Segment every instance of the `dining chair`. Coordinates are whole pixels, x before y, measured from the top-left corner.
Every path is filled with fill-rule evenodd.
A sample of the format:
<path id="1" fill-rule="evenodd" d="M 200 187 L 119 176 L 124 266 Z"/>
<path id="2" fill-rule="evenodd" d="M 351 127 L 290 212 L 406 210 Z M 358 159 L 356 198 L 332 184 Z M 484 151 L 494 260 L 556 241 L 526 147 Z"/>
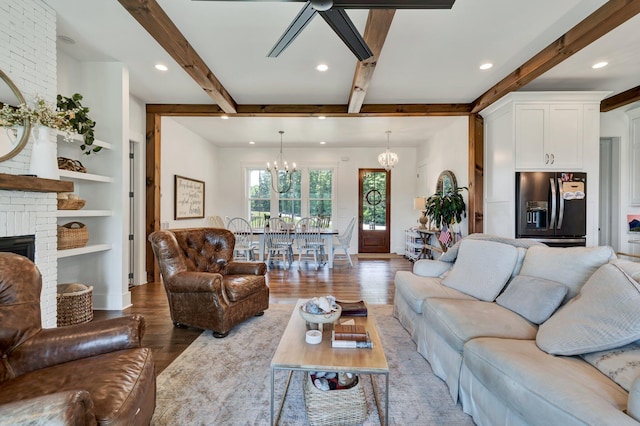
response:
<path id="1" fill-rule="evenodd" d="M 321 234 L 321 229 L 319 221 L 315 218 L 303 218 L 295 225 L 295 239 L 298 251 L 298 269 L 301 269 L 302 259 L 313 260 L 316 266 L 317 271 L 320 266 L 325 264 L 326 260 L 324 244 Z"/>
<path id="2" fill-rule="evenodd" d="M 267 253 L 266 263 L 269 268 L 273 260 L 277 260 L 280 255 L 283 262 L 283 266 L 285 270 L 292 265 L 294 259 L 293 248 L 293 235 L 288 225 L 281 218 L 270 218 L 265 224 L 265 241 Z"/>
<path id="3" fill-rule="evenodd" d="M 265 222 L 266 220 L 264 216 L 260 215 L 256 216 L 252 216 L 250 219 L 250 223 L 253 229 L 263 229 L 265 226 Z"/>
<path id="4" fill-rule="evenodd" d="M 207 217 L 207 221 L 210 227 L 219 228 L 226 228 L 225 225 L 224 221 L 221 216 L 217 215 L 213 216 L 211 216 Z"/>
<path id="5" fill-rule="evenodd" d="M 253 239 L 253 230 L 249 222 L 243 218 L 239 217 L 230 218 L 226 228 L 233 232 L 235 237 L 234 260 L 239 260 L 241 259 L 255 261 L 255 251 L 256 245 Z"/>
<path id="6" fill-rule="evenodd" d="M 350 221 L 347 227 L 343 233 L 337 236 L 338 243 L 334 242 L 332 252 L 331 254 L 332 258 L 332 262 L 334 262 L 336 257 L 336 250 L 343 250 L 345 254 L 338 254 L 339 259 L 347 260 L 351 268 L 353 266 L 351 258 L 349 252 L 350 247 L 350 243 L 355 225 L 356 219 L 354 215 Z"/>
<path id="7" fill-rule="evenodd" d="M 324 229 L 328 229 L 330 228 L 331 220 L 331 216 L 325 215 L 319 215 L 317 218 L 319 225 L 320 228 Z"/>

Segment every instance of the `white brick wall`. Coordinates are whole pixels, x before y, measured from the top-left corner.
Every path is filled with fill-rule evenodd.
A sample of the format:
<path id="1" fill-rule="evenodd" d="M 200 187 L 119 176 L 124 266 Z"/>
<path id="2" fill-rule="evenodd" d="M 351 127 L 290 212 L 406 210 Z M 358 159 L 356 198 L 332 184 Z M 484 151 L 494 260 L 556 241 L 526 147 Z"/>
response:
<path id="1" fill-rule="evenodd" d="M 54 104 L 57 90 L 56 59 L 56 12 L 39 0 L 0 0 L 0 67 L 11 79 L 22 93 L 27 103 L 32 103 L 36 94 Z M 43 289 L 41 298 L 42 322 L 44 327 L 56 327 L 57 241 L 56 210 L 57 203 L 55 194 L 0 190 L 0 236 L 14 236 L 36 234 L 35 261 L 43 276 Z M 0 163 L 0 173 L 19 174 L 28 173 L 29 161 L 33 142 L 30 141 L 22 152 L 14 158 Z"/>

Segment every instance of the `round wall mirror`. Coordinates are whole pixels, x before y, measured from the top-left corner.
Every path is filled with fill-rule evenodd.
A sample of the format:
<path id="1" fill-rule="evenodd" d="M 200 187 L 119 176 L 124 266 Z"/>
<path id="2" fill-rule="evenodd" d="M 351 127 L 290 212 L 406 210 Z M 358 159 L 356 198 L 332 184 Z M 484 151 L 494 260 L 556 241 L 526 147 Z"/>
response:
<path id="1" fill-rule="evenodd" d="M 10 127 L 4 127 L 0 126 L 0 161 L 4 161 L 14 157 L 25 147 L 28 141 L 31 127 L 29 121 L 26 119 L 22 126 Z M 0 108 L 6 104 L 15 107 L 26 102 L 23 96 L 17 87 L 9 77 L 0 69 Z"/>
<path id="2" fill-rule="evenodd" d="M 457 187 L 457 182 L 455 176 L 453 172 L 449 170 L 445 170 L 440 174 L 437 182 L 436 193 L 441 194 L 445 194 L 445 193 L 454 191 Z"/>

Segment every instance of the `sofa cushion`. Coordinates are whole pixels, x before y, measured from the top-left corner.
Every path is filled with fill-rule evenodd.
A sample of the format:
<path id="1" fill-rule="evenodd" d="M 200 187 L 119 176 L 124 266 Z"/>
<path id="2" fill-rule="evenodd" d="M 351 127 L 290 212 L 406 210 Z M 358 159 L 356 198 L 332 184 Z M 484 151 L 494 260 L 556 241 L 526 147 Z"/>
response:
<path id="1" fill-rule="evenodd" d="M 536 324 L 540 324 L 549 318 L 554 311 L 560 306 L 567 292 L 567 287 L 560 283 L 540 278 L 518 275 L 511 281 L 506 289 L 496 300 L 498 304 L 522 316 L 528 320 Z"/>
<path id="2" fill-rule="evenodd" d="M 577 247 L 559 248 L 543 246 L 533 246 L 528 249 L 520 273 L 521 274 L 560 282 L 568 287 L 568 291 L 563 302 L 565 303 L 579 293 L 580 289 L 591 275 L 602 265 L 615 258 L 613 250 L 609 246 L 589 247 Z"/>
<path id="3" fill-rule="evenodd" d="M 631 390 L 632 383 L 640 376 L 640 342 L 638 341 L 614 349 L 589 353 L 580 355 L 583 359 L 609 377 L 627 391 Z"/>
<path id="4" fill-rule="evenodd" d="M 623 412 L 627 404 L 628 395 L 623 389 L 580 358 L 572 357 L 552 356 L 538 349 L 533 340 L 524 340 L 489 338 L 478 338 L 465 343 L 463 361 L 464 367 L 496 397 L 524 420 L 519 424 L 542 425 L 626 425 L 637 424 Z"/>
<path id="5" fill-rule="evenodd" d="M 457 259 L 451 271 L 442 281 L 443 285 L 450 287 L 484 301 L 494 301 L 496 297 L 510 278 L 516 264 L 518 256 L 515 246 L 490 241 L 466 239 L 461 243 Z"/>
<path id="6" fill-rule="evenodd" d="M 619 266 L 622 270 L 630 276 L 636 281 L 640 282 L 640 262 L 635 262 L 627 260 L 617 259 L 612 262 Z"/>
<path id="7" fill-rule="evenodd" d="M 496 337 L 534 340 L 538 327 L 517 314 L 492 302 L 472 300 L 428 299 L 424 301 L 423 314 L 426 323 L 433 329 L 453 348 L 462 354 L 463 346 L 469 340 L 479 337 Z"/>
<path id="8" fill-rule="evenodd" d="M 574 355 L 605 350 L 625 345 L 634 341 L 640 339 L 640 284 L 632 279 L 615 264 L 607 264 L 598 269 L 589 279 L 582 289 L 579 295 L 560 309 L 541 325 L 536 339 L 538 346 L 546 352 L 557 355 Z"/>
<path id="9" fill-rule="evenodd" d="M 415 262 L 413 268 L 413 273 L 420 276 L 427 277 L 440 277 L 452 267 L 451 263 L 444 262 L 437 260 L 426 259 L 422 259 Z"/>
<path id="10" fill-rule="evenodd" d="M 472 299 L 474 298 L 466 294 L 442 285 L 441 279 L 433 277 L 422 277 L 414 274 L 408 271 L 397 271 L 395 277 L 395 283 L 396 291 L 411 308 L 415 312 L 419 314 L 423 312 L 423 301 L 427 298 L 437 297 L 441 298 L 458 299 Z"/>

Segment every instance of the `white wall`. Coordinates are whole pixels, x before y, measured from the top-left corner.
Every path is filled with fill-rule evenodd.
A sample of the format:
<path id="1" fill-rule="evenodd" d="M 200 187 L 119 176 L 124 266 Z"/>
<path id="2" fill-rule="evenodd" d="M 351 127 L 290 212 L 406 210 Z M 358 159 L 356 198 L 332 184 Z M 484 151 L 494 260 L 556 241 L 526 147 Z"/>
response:
<path id="1" fill-rule="evenodd" d="M 625 112 L 640 107 L 640 101 L 609 112 L 600 114 L 600 137 L 615 137 L 620 139 L 620 163 L 618 168 L 620 176 L 620 214 L 619 221 L 620 225 L 619 234 L 619 240 L 620 244 L 619 251 L 627 253 L 632 253 L 639 254 L 639 250 L 638 245 L 632 245 L 628 243 L 629 237 L 628 233 L 627 214 L 640 214 L 640 206 L 629 206 L 630 188 L 629 182 L 631 177 L 630 170 L 630 120 Z"/>
<path id="2" fill-rule="evenodd" d="M 218 148 L 169 117 L 163 117 L 161 124 L 162 128 L 161 137 L 161 223 L 163 228 L 182 228 L 206 226 L 206 217 L 219 214 L 220 206 L 216 200 L 224 200 L 225 205 L 229 202 L 224 197 L 220 197 L 221 187 L 233 184 L 231 176 L 218 173 Z M 175 175 L 181 176 L 205 182 L 205 219 L 190 219 L 174 220 L 174 183 Z M 220 186 L 218 182 L 216 176 L 220 176 Z M 224 159 L 223 163 L 228 160 Z"/>
<path id="3" fill-rule="evenodd" d="M 469 180 L 468 171 L 468 117 L 456 117 L 455 121 L 449 126 L 426 141 L 418 150 L 417 154 L 418 162 L 414 196 L 430 196 L 436 192 L 436 186 L 440 173 L 445 170 L 450 170 L 455 174 L 458 187 L 468 187 Z M 464 235 L 468 235 L 468 218 L 463 218 L 459 231 Z M 468 191 L 462 192 L 466 204 L 468 201 Z M 415 218 L 420 214 L 416 211 Z"/>

